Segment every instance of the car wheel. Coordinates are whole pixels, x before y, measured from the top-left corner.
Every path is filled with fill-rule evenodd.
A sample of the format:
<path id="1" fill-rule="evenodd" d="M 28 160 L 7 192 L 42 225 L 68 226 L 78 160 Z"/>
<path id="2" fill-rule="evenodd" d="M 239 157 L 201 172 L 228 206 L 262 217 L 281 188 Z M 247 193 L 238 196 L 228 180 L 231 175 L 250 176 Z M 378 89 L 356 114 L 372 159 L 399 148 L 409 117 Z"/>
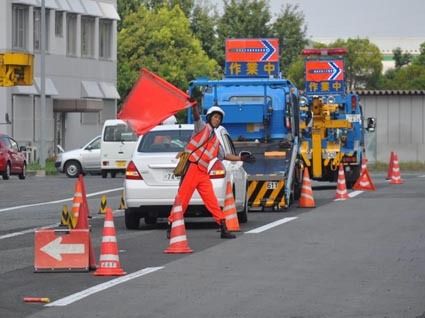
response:
<path id="1" fill-rule="evenodd" d="M 11 170 L 10 163 L 7 163 L 6 166 L 6 168 L 4 172 L 3 173 L 2 177 L 4 180 L 8 180 L 10 177 Z"/>
<path id="2" fill-rule="evenodd" d="M 138 229 L 139 227 L 140 221 L 140 217 L 138 213 L 138 209 L 136 208 L 128 208 L 126 209 L 125 210 L 125 225 L 127 229 Z"/>
<path id="3" fill-rule="evenodd" d="M 107 171 L 106 170 L 102 170 L 101 173 L 102 178 L 107 178 Z"/>
<path id="4" fill-rule="evenodd" d="M 79 162 L 74 160 L 70 160 L 72 161 L 68 161 L 65 165 L 65 172 L 68 177 L 72 178 L 76 178 L 82 171 L 82 170 L 81 166 Z"/>
<path id="5" fill-rule="evenodd" d="M 145 224 L 149 225 L 153 225 L 157 223 L 157 217 L 155 216 L 146 215 L 144 218 L 144 220 Z"/>
<path id="6" fill-rule="evenodd" d="M 22 171 L 19 175 L 19 179 L 23 180 L 24 179 L 26 178 L 26 164 L 24 164 L 22 170 Z"/>
<path id="7" fill-rule="evenodd" d="M 245 203 L 245 207 L 243 211 L 239 211 L 237 214 L 238 219 L 239 223 L 247 223 L 248 219 L 248 205 L 246 201 Z"/>

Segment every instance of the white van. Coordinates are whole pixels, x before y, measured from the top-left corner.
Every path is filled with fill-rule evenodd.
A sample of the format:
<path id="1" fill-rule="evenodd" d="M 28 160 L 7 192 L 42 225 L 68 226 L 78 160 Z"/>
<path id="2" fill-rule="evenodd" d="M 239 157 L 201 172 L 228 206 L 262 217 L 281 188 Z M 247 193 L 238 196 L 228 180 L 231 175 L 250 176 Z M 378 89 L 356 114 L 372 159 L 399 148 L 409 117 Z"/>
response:
<path id="1" fill-rule="evenodd" d="M 117 172 L 125 173 L 126 168 L 131 158 L 137 143 L 138 138 L 124 120 L 113 119 L 105 121 L 102 131 L 100 158 L 101 162 L 101 172 L 102 178 L 106 178 L 109 171 L 112 178 L 115 178 Z"/>

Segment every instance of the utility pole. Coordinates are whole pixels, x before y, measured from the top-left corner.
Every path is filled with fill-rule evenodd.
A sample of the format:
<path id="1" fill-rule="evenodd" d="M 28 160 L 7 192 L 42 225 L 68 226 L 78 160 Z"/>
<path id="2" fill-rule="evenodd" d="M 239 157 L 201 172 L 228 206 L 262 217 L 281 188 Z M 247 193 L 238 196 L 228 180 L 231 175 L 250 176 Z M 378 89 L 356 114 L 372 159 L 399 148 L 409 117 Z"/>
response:
<path id="1" fill-rule="evenodd" d="M 46 124 L 46 106 L 45 83 L 45 61 L 46 39 L 46 25 L 45 4 L 45 0 L 41 0 L 41 30 L 40 53 L 40 82 L 41 80 L 40 88 L 41 92 L 40 93 L 40 134 L 39 138 L 40 142 L 39 149 L 39 163 L 42 169 L 46 168 L 45 167 L 46 159 L 46 133 L 47 129 Z"/>

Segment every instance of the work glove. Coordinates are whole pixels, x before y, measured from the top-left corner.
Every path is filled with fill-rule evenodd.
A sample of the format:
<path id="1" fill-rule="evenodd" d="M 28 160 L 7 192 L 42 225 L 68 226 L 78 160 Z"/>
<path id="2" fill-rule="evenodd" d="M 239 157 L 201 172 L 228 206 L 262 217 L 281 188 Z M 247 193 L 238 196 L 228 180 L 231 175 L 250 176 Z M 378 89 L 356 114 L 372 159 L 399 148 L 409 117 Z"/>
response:
<path id="1" fill-rule="evenodd" d="M 255 163 L 256 159 L 254 155 L 251 152 L 247 151 L 243 151 L 240 153 L 240 157 L 243 162 L 250 163 Z"/>

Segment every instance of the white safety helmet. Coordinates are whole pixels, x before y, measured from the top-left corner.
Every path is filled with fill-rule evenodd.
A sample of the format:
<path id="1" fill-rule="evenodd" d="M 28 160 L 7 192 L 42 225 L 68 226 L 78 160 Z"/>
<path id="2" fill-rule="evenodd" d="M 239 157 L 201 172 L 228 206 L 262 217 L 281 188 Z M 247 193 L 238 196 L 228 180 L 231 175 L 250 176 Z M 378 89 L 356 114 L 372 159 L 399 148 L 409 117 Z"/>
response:
<path id="1" fill-rule="evenodd" d="M 212 113 L 216 112 L 221 114 L 222 116 L 222 121 L 225 115 L 225 113 L 220 107 L 216 106 L 213 106 L 209 108 L 206 114 L 207 120 L 208 122 L 209 120 L 209 119 L 212 114 Z"/>
<path id="2" fill-rule="evenodd" d="M 162 122 L 163 125 L 172 125 L 177 123 L 177 120 L 175 116 L 173 115 L 169 117 Z"/>

